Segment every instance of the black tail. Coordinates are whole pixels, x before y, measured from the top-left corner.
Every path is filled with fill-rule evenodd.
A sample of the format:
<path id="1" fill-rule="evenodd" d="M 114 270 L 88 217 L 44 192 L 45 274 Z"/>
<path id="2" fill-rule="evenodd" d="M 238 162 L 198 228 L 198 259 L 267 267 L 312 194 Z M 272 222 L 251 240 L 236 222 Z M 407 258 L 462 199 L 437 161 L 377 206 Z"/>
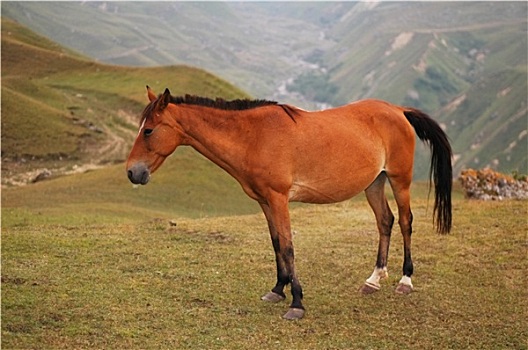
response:
<path id="1" fill-rule="evenodd" d="M 429 145 L 432 154 L 429 177 L 433 181 L 435 189 L 435 199 L 434 210 L 436 227 L 438 232 L 444 234 L 449 233 L 452 222 L 451 192 L 452 188 L 452 166 L 451 162 L 452 156 L 452 150 L 446 134 L 434 120 L 424 113 L 415 109 L 409 108 L 403 112 L 407 119 L 414 128 L 417 135 L 421 140 Z"/>

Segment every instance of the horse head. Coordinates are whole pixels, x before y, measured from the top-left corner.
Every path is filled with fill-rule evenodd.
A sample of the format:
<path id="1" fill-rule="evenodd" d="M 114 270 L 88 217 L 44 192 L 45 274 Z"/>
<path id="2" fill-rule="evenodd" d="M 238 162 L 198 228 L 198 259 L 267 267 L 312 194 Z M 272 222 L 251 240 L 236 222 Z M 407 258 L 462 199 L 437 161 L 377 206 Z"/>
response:
<path id="1" fill-rule="evenodd" d="M 147 85 L 147 92 L 150 102 L 145 108 L 142 114 L 139 131 L 127 161 L 126 166 L 128 177 L 133 184 L 147 184 L 150 178 L 150 174 L 157 170 L 168 156 L 173 153 L 176 148 L 181 142 L 183 132 L 175 119 L 171 114 L 177 106 L 170 103 L 172 98 L 169 90 L 167 88 L 162 95 L 156 96 L 152 90 Z"/>

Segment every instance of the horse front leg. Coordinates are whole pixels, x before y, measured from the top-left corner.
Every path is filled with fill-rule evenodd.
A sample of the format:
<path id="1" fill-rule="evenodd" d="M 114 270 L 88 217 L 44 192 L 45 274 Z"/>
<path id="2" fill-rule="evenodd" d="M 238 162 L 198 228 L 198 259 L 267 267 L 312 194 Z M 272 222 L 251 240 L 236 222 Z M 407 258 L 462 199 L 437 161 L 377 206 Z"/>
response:
<path id="1" fill-rule="evenodd" d="M 277 276 L 277 282 L 275 286 L 272 290 L 262 297 L 262 300 L 270 302 L 278 302 L 285 299 L 284 288 L 287 284 L 291 284 L 291 291 L 293 299 L 290 308 L 283 318 L 291 320 L 303 318 L 305 310 L 302 304 L 302 288 L 295 272 L 294 257 L 294 251 L 292 239 L 287 197 L 278 195 L 261 206 L 268 222 L 272 242 L 276 256 Z"/>
<path id="2" fill-rule="evenodd" d="M 284 273 L 285 269 L 285 264 L 280 253 L 280 243 L 278 238 L 279 236 L 275 227 L 273 223 L 271 215 L 271 211 L 268 204 L 260 204 L 266 218 L 276 258 L 277 278 L 277 282 L 270 292 L 267 293 L 260 298 L 264 301 L 275 303 L 282 301 L 287 297 L 284 292 L 284 288 L 289 282 L 286 274 Z"/>

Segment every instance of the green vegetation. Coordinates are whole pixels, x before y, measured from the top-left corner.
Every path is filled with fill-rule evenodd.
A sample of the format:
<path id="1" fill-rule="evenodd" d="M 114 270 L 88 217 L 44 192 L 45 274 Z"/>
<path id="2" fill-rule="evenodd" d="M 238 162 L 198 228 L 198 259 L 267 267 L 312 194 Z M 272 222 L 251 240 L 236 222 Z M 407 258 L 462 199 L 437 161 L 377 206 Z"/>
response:
<path id="1" fill-rule="evenodd" d="M 14 211 L 14 215 L 3 216 L 3 224 L 24 226 L 24 222 L 42 219 L 42 223 L 56 223 L 83 220 L 124 220 L 134 219 L 145 214 L 161 218 L 169 218 L 175 212 L 182 216 L 193 217 L 255 213 L 258 209 L 258 205 L 247 198 L 236 181 L 222 170 L 189 148 L 179 148 L 153 176 L 148 186 L 144 187 L 133 186 L 127 178 L 124 163 L 108 166 L 101 170 L 88 172 L 74 176 L 61 177 L 18 188 L 4 188 L 2 192 L 2 209 L 4 213 Z M 49 206 L 50 196 L 55 198 L 55 205 Z M 17 219 L 12 223 L 13 218 Z"/>
<path id="2" fill-rule="evenodd" d="M 419 99 L 406 97 L 404 104 L 407 105 L 411 105 L 417 108 L 426 109 L 437 109 L 447 104 L 453 96 L 461 92 L 461 89 L 457 81 L 456 77 L 450 77 L 449 71 L 443 68 L 435 66 L 430 66 L 425 70 L 425 74 L 414 81 L 413 88 L 420 93 Z"/>
<path id="3" fill-rule="evenodd" d="M 311 71 L 302 74 L 293 81 L 292 84 L 288 85 L 288 90 L 294 92 L 298 92 L 310 100 L 321 103 L 336 104 L 337 101 L 333 100 L 338 91 L 338 87 L 329 81 L 330 77 L 328 73 L 324 73 L 317 71 Z"/>
<path id="4" fill-rule="evenodd" d="M 526 202 L 473 202 L 464 200 L 457 189 L 454 201 L 454 231 L 448 236 L 435 235 L 431 221 L 431 203 L 427 201 L 427 184 L 413 186 L 415 292 L 408 296 L 394 295 L 402 260 L 402 240 L 396 228 L 390 253 L 389 278 L 377 294 L 365 298 L 356 291 L 371 272 L 377 248 L 377 234 L 372 213 L 363 197 L 336 205 L 306 206 L 292 210 L 298 272 L 304 287 L 307 315 L 300 322 L 289 322 L 279 319 L 289 304 L 269 305 L 258 300 L 274 283 L 274 258 L 263 214 L 212 217 L 239 200 L 240 188 L 211 189 L 206 199 L 210 202 L 201 209 L 196 195 L 181 196 L 181 189 L 200 192 L 192 186 L 205 187 L 196 176 L 210 169 L 196 169 L 186 174 L 188 184 L 174 167 L 169 174 L 157 173 L 151 184 L 134 190 L 126 181 L 120 166 L 2 191 L 2 348 L 195 348 L 266 349 L 279 347 L 364 349 L 480 348 L 524 349 L 528 338 L 525 325 L 528 307 L 526 287 L 522 283 L 527 268 L 525 235 Z M 159 185 L 157 180 L 171 176 L 171 185 Z M 240 208 L 249 203 L 241 199 Z"/>
<path id="5" fill-rule="evenodd" d="M 174 95 L 189 93 L 229 99 L 247 97 L 245 93 L 222 80 L 202 70 L 184 66 L 149 68 L 131 68 L 98 64 L 69 51 L 39 36 L 10 20 L 2 18 L 2 161 L 3 183 L 9 183 L 9 179 L 16 175 L 36 168 L 66 169 L 88 163 L 101 164 L 119 162 L 124 160 L 136 133 L 138 116 L 147 102 L 145 84 L 160 92 L 168 86 Z"/>
<path id="6" fill-rule="evenodd" d="M 516 170 L 526 174 L 528 167 L 528 155 L 526 151 L 527 136 L 526 129 L 527 106 L 525 100 L 528 89 L 526 77 L 526 67 L 521 75 L 520 69 L 508 69 L 489 77 L 478 80 L 477 85 L 468 90 L 456 111 L 445 111 L 440 119 L 446 124 L 456 153 L 460 158 L 455 164 L 455 172 L 459 171 L 465 167 L 484 167 L 491 164 L 495 168 L 500 168 L 509 173 Z M 462 114 L 465 118 L 457 118 L 456 114 Z"/>

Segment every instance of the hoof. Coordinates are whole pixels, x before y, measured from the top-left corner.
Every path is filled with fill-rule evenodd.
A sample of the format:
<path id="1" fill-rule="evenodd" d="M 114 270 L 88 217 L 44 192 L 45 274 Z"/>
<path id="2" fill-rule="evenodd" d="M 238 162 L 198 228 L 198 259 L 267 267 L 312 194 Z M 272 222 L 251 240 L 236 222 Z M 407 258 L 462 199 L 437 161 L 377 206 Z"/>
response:
<path id="1" fill-rule="evenodd" d="M 290 308 L 286 314 L 284 315 L 283 316 L 284 319 L 289 320 L 297 320 L 303 318 L 305 311 L 304 309 L 296 308 Z"/>
<path id="2" fill-rule="evenodd" d="M 262 300 L 267 302 L 276 303 L 283 301 L 285 298 L 285 296 L 272 292 L 268 292 L 268 293 L 261 297 L 261 301 Z"/>
<path id="3" fill-rule="evenodd" d="M 372 294 L 378 291 L 379 291 L 380 287 L 375 286 L 371 284 L 365 283 L 359 290 L 363 295 L 367 295 Z"/>
<path id="4" fill-rule="evenodd" d="M 395 290 L 396 293 L 399 294 L 405 295 L 409 294 L 413 291 L 413 287 L 409 285 L 401 283 L 399 283 Z"/>

